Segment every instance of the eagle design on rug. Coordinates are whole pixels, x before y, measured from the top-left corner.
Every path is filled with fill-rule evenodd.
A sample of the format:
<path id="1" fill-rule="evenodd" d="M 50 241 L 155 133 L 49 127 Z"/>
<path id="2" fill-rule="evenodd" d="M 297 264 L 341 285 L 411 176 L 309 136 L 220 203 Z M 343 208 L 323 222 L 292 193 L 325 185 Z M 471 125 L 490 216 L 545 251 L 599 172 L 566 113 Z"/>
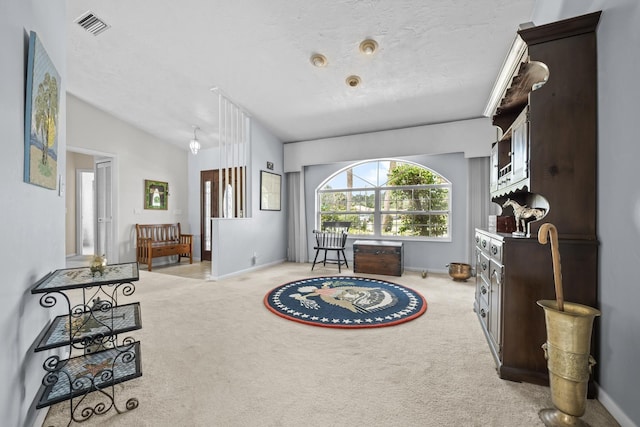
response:
<path id="1" fill-rule="evenodd" d="M 320 288 L 313 286 L 304 286 L 297 289 L 299 293 L 292 294 L 289 296 L 299 301 L 302 306 L 312 309 L 319 309 L 320 305 L 314 300 L 308 298 L 313 297 L 318 297 L 326 303 L 335 306 L 341 307 L 355 313 L 369 313 L 388 308 L 394 306 L 397 302 L 397 297 L 392 293 L 385 289 L 377 287 L 370 287 L 356 286 L 354 282 L 338 281 L 325 281 Z"/>

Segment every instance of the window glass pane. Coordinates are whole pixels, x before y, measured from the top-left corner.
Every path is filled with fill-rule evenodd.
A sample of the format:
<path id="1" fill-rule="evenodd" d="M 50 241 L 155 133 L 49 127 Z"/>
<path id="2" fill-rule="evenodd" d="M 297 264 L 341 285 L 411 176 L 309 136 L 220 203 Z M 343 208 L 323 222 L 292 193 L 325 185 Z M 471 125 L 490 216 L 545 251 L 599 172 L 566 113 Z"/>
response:
<path id="1" fill-rule="evenodd" d="M 436 210 L 440 211 L 445 210 L 449 210 L 449 188 L 439 188 L 430 190 L 430 210 Z"/>
<path id="2" fill-rule="evenodd" d="M 318 218 L 321 222 L 328 221 L 351 221 L 350 234 L 408 237 L 437 238 L 448 238 L 451 192 L 451 186 L 445 178 L 426 168 L 415 164 L 389 160 L 383 160 L 357 164 L 336 174 L 318 193 L 319 207 Z M 377 220 L 381 222 L 377 225 L 373 222 Z"/>
<path id="3" fill-rule="evenodd" d="M 442 215 L 426 215 L 422 216 L 419 220 L 421 224 L 415 224 L 417 225 L 416 229 L 419 233 L 419 235 L 429 237 L 448 237 L 448 215 L 444 214 Z"/>
<path id="4" fill-rule="evenodd" d="M 375 208 L 375 195 L 374 191 L 352 191 L 347 193 L 347 197 L 350 197 L 351 201 L 350 208 L 349 210 L 361 212 L 372 212 Z"/>
<path id="5" fill-rule="evenodd" d="M 342 211 L 346 210 L 346 197 L 344 192 L 336 192 L 333 191 L 329 192 L 324 192 L 320 193 L 320 199 L 321 211 Z"/>
<path id="6" fill-rule="evenodd" d="M 378 186 L 384 186 L 388 185 L 389 174 L 391 167 L 397 162 L 385 161 L 378 161 L 378 180 L 377 182 Z"/>
<path id="7" fill-rule="evenodd" d="M 350 168 L 339 173 L 326 183 L 323 189 L 335 189 L 358 188 L 370 188 L 375 187 L 374 181 L 369 180 L 376 177 L 372 177 L 369 171 L 364 170 L 360 171 L 368 175 L 363 175 L 359 174 L 357 168 Z"/>
<path id="8" fill-rule="evenodd" d="M 352 226 L 349 230 L 350 234 L 367 235 L 374 235 L 374 214 L 369 214 L 363 213 L 358 215 L 352 222 Z"/>
<path id="9" fill-rule="evenodd" d="M 361 164 L 357 165 L 352 168 L 353 172 L 354 180 L 357 179 L 361 182 L 367 184 L 361 186 L 366 187 L 374 187 L 378 185 L 378 177 L 379 173 L 378 168 L 378 162 L 368 162 Z"/>
<path id="10" fill-rule="evenodd" d="M 326 212 L 330 211 L 335 212 L 341 211 L 352 212 L 364 212 L 373 211 L 375 207 L 375 195 L 374 191 L 356 191 L 328 191 L 319 193 L 320 200 L 321 212 Z"/>
<path id="11" fill-rule="evenodd" d="M 373 221 L 374 215 L 370 213 L 352 214 L 328 213 L 324 213 L 320 215 L 320 227 L 323 222 L 334 221 L 347 221 L 351 223 L 348 233 L 354 235 L 373 235 L 374 231 L 373 226 Z"/>
<path id="12" fill-rule="evenodd" d="M 382 214 L 381 217 L 381 225 L 382 223 L 381 231 L 382 235 L 387 236 L 393 236 L 398 235 L 399 215 L 389 214 Z"/>

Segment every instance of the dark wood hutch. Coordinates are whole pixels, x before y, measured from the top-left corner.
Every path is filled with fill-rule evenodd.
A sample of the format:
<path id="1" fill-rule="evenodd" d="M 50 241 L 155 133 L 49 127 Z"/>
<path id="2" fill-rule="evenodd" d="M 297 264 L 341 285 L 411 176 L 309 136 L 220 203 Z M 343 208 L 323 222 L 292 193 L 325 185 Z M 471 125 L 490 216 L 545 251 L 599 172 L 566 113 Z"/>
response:
<path id="1" fill-rule="evenodd" d="M 474 239 L 476 246 L 476 295 L 474 307 L 496 363 L 498 374 L 503 379 L 548 385 L 547 365 L 541 345 L 547 340 L 543 309 L 535 303 L 542 299 L 555 299 L 551 253 L 550 246 L 537 243 L 537 231 L 543 223 L 552 222 L 558 229 L 565 300 L 598 308 L 598 244 L 596 232 L 597 124 L 597 80 L 596 29 L 600 16 L 598 12 L 545 25 L 521 28 L 502 71 L 506 84 L 497 83 L 491 98 L 495 100 L 489 114 L 500 135 L 492 145 L 490 189 L 492 201 L 502 206 L 507 199 L 545 210 L 545 217 L 535 222 L 530 222 L 525 237 L 517 237 L 499 230 L 476 229 Z M 510 208 L 505 208 L 502 215 L 514 215 Z M 597 338 L 597 321 L 593 338 Z M 597 352 L 597 346 L 592 345 L 592 352 Z"/>

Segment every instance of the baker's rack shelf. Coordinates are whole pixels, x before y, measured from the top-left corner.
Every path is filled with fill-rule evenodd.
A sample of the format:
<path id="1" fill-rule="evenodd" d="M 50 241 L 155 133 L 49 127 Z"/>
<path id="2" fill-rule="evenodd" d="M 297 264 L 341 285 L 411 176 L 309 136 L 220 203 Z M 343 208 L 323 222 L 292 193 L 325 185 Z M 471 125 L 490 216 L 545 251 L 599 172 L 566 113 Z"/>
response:
<path id="1" fill-rule="evenodd" d="M 141 328 L 140 303 L 119 304 L 119 298 L 131 296 L 135 291 L 134 281 L 139 280 L 138 263 L 129 263 L 107 265 L 102 272 L 92 272 L 89 267 L 62 269 L 49 273 L 36 283 L 31 290 L 31 294 L 41 294 L 40 306 L 52 309 L 59 301 L 65 305 L 65 314 L 56 317 L 44 329 L 36 343 L 35 352 L 66 348 L 66 354 L 62 356 L 55 354 L 47 357 L 43 364 L 45 372 L 36 408 L 40 409 L 64 401 L 70 401 L 70 423 L 86 421 L 94 415 L 102 415 L 113 409 L 120 413 L 137 408 L 138 398 L 130 397 L 123 405 L 116 401 L 116 384 L 142 376 L 140 343 L 130 336 L 122 337 L 127 333 Z M 85 399 L 92 392 L 98 392 L 97 399 Z"/>

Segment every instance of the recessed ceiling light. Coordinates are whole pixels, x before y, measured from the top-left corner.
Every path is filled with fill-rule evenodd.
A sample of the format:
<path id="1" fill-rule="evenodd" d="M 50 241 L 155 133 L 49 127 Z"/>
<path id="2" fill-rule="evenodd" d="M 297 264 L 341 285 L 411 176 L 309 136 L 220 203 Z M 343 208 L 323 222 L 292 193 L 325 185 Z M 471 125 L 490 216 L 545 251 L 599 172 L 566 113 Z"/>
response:
<path id="1" fill-rule="evenodd" d="M 360 84 L 361 80 L 359 76 L 356 75 L 352 75 L 346 78 L 346 84 L 351 87 L 356 87 Z"/>
<path id="2" fill-rule="evenodd" d="M 359 48 L 362 53 L 366 55 L 373 55 L 377 49 L 378 45 L 376 41 L 371 39 L 366 39 L 360 44 Z"/>
<path id="3" fill-rule="evenodd" d="M 310 60 L 312 64 L 316 67 L 325 67 L 328 63 L 327 59 L 324 55 L 316 53 L 311 56 Z"/>

